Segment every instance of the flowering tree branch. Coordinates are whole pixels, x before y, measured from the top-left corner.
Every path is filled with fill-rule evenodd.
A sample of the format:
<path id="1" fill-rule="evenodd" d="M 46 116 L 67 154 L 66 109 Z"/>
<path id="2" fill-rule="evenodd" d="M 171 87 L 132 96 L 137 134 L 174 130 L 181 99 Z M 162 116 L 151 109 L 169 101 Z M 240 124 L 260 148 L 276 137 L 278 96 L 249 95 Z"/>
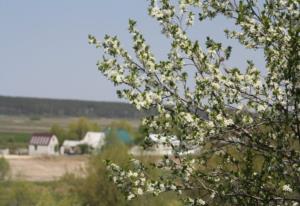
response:
<path id="1" fill-rule="evenodd" d="M 117 37 L 106 36 L 101 43 L 93 36 L 89 34 L 89 42 L 103 49 L 103 57 L 97 64 L 100 71 L 117 86 L 124 85 L 118 92 L 119 96 L 128 100 L 139 109 L 156 109 L 158 114 L 144 119 L 143 124 L 163 137 L 177 136 L 181 144 L 175 145 L 166 137 L 166 143 L 173 148 L 173 155 L 165 157 L 160 163 L 154 165 L 164 171 L 158 180 L 147 174 L 147 168 L 140 162 L 134 161 L 133 169 L 125 170 L 110 162 L 107 167 L 112 171 L 113 180 L 130 199 L 145 193 L 152 193 L 156 195 L 162 192 L 173 191 L 184 194 L 186 205 L 275 205 L 297 205 L 300 201 L 300 77 L 299 32 L 300 6 L 298 0 L 282 0 L 264 1 L 248 0 L 244 1 L 226 0 L 181 0 L 177 1 L 161 0 L 150 0 L 148 12 L 161 26 L 162 34 L 170 40 L 171 47 L 166 60 L 157 61 L 154 55 L 134 20 L 129 20 L 129 31 L 132 35 L 134 58 L 123 48 Z M 223 31 L 228 38 L 235 39 L 245 48 L 254 50 L 261 49 L 264 53 L 266 67 L 258 69 L 252 61 L 247 61 L 247 69 L 226 67 L 226 62 L 230 59 L 232 47 L 225 47 L 208 36 L 204 46 L 189 37 L 189 28 L 197 21 L 207 21 L 216 17 L 219 14 L 236 24 L 236 29 Z M 201 152 L 193 155 L 182 155 L 192 147 L 201 148 Z M 266 76 L 261 75 L 261 70 L 265 70 Z"/>

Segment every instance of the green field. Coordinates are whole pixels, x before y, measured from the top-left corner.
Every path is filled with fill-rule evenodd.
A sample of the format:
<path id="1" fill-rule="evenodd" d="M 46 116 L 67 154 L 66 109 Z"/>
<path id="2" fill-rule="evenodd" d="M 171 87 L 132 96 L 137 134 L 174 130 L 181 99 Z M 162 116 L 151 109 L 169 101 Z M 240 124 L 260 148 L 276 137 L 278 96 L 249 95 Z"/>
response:
<path id="1" fill-rule="evenodd" d="M 30 139 L 31 135 L 30 133 L 16 133 L 0 132 L 0 148 L 8 148 L 12 149 L 19 148 L 26 148 Z"/>
<path id="2" fill-rule="evenodd" d="M 26 133 L 30 134 L 38 132 L 48 132 L 53 124 L 57 124 L 66 129 L 70 123 L 76 121 L 81 117 L 42 117 L 36 118 L 38 117 L 24 116 L 18 116 L 0 115 L 0 133 Z M 122 120 L 125 119 L 111 118 L 87 118 L 91 121 L 95 122 L 101 126 L 104 127 L 108 126 L 111 122 Z M 133 127 L 137 128 L 140 123 L 140 119 L 129 119 L 125 121 L 128 121 Z"/>

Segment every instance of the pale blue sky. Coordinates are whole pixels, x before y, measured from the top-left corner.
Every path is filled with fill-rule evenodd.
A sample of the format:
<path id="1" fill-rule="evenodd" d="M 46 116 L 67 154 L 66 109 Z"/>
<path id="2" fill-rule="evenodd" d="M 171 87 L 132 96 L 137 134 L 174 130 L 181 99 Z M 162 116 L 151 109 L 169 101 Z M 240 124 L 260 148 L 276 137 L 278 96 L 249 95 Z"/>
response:
<path id="1" fill-rule="evenodd" d="M 107 33 L 119 36 L 126 48 L 130 48 L 130 36 L 127 31 L 127 23 L 129 18 L 137 19 L 139 29 L 143 31 L 147 40 L 149 41 L 158 57 L 163 58 L 168 46 L 167 41 L 159 34 L 159 26 L 154 20 L 147 16 L 147 0 L 56 0 L 49 1 L 25 0 L 0 0 L 0 95 L 40 97 L 110 101 L 118 101 L 113 84 L 106 80 L 94 65 L 101 53 L 87 43 L 87 34 L 93 34 L 101 39 Z M 246 51 L 233 42 L 225 40 L 222 33 L 224 26 L 232 26 L 224 22 L 224 19 L 219 18 L 210 24 L 206 23 L 196 27 L 192 34 L 193 38 L 203 38 L 208 35 L 213 35 L 218 40 L 233 44 L 233 58 L 229 64 L 244 67 L 244 59 L 254 59 L 259 66 L 263 67 L 263 56 L 261 52 L 257 53 Z"/>

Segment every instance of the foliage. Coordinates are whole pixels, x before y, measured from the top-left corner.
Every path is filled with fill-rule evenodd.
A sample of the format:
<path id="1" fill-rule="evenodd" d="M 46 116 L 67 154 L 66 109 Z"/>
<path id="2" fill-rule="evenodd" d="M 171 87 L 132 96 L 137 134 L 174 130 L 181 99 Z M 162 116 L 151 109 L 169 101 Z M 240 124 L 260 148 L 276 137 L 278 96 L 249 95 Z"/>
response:
<path id="1" fill-rule="evenodd" d="M 105 143 L 105 145 L 103 147 L 104 151 L 108 150 L 109 152 L 109 150 L 114 148 L 121 147 L 121 152 L 123 148 L 124 149 L 127 150 L 123 142 L 121 142 L 121 141 L 117 136 L 115 129 L 113 129 L 108 133 L 106 134 Z M 128 158 L 128 157 L 127 153 L 125 156 Z M 118 159 L 117 157 L 116 159 Z"/>
<path id="2" fill-rule="evenodd" d="M 138 145 L 143 143 L 144 139 L 147 135 L 149 132 L 147 126 L 140 124 L 142 125 L 139 125 L 137 133 L 135 140 L 135 143 L 138 144 Z"/>
<path id="3" fill-rule="evenodd" d="M 88 154 L 91 150 L 93 148 L 89 148 L 91 147 L 87 144 L 82 144 L 78 145 L 78 146 L 80 150 L 80 153 L 83 154 Z"/>
<path id="4" fill-rule="evenodd" d="M 31 119 L 29 120 L 34 121 L 40 121 L 42 119 L 38 116 L 33 116 L 29 118 Z"/>
<path id="5" fill-rule="evenodd" d="M 107 149 L 97 156 L 96 157 L 92 157 L 90 161 L 86 170 L 86 178 L 78 178 L 70 176 L 68 177 L 67 181 L 69 185 L 73 185 L 72 191 L 79 196 L 81 200 L 83 205 L 109 205 L 124 204 L 124 199 L 122 195 L 117 190 L 115 185 L 111 184 L 108 177 L 108 172 L 106 171 L 104 161 L 106 157 L 112 158 L 120 164 L 125 163 L 128 159 L 127 150 L 121 145 L 114 145 L 115 148 Z"/>
<path id="6" fill-rule="evenodd" d="M 47 182 L 36 182 L 14 181 L 6 181 L 0 184 L 0 206 L 7 206 L 18 205 L 25 206 L 29 205 L 44 206 L 81 206 L 85 205 L 94 206 L 116 205 L 121 206 L 136 206 L 143 205 L 147 206 L 154 205 L 181 206 L 175 193 L 170 193 L 155 197 L 150 195 L 141 197 L 129 202 L 125 198 L 110 179 L 110 175 L 106 168 L 105 160 L 110 159 L 125 167 L 127 166 L 130 159 L 126 146 L 113 137 L 111 137 L 115 142 L 104 148 L 104 151 L 97 155 L 91 155 L 86 168 L 84 168 L 83 175 L 77 176 L 73 174 L 67 174 L 57 181 Z M 151 175 L 157 176 L 157 171 L 151 171 Z"/>
<path id="7" fill-rule="evenodd" d="M 135 141 L 138 134 L 138 131 L 133 127 L 131 123 L 125 120 L 118 120 L 120 121 L 115 121 L 111 122 L 108 128 L 106 128 L 106 135 L 113 136 L 117 137 L 125 143 L 127 144 L 131 144 Z"/>
<path id="8" fill-rule="evenodd" d="M 106 168 L 105 160 L 109 159 L 115 162 L 124 167 L 127 167 L 130 157 L 128 153 L 127 147 L 114 136 L 109 137 L 110 144 L 106 145 L 101 153 L 95 156 L 91 156 L 91 158 L 86 169 L 86 173 L 85 177 L 77 177 L 73 175 L 67 175 L 61 180 L 65 184 L 69 186 L 69 191 L 72 196 L 77 196 L 81 201 L 81 205 L 88 205 L 93 206 L 104 205 L 126 205 L 130 206 L 141 205 L 180 205 L 174 194 L 167 194 L 161 197 L 151 197 L 153 196 L 142 197 L 131 202 L 127 202 L 126 199 L 117 188 L 110 179 L 110 175 Z"/>
<path id="9" fill-rule="evenodd" d="M 52 125 L 50 129 L 50 133 L 51 133 L 55 134 L 58 139 L 59 145 L 60 146 L 62 145 L 65 139 L 68 139 L 67 132 L 65 129 L 58 124 L 57 125 L 56 123 Z"/>
<path id="10" fill-rule="evenodd" d="M 17 148 L 26 148 L 30 139 L 31 135 L 26 133 L 16 133 L 0 132 L 0 148 L 8 148 L 12 150 L 13 150 Z"/>
<path id="11" fill-rule="evenodd" d="M 4 157 L 0 157 L 0 182 L 6 179 L 7 178 L 10 171 L 10 166 L 8 162 Z"/>
<path id="12" fill-rule="evenodd" d="M 62 144 L 65 139 L 70 139 L 81 140 L 88 131 L 100 131 L 100 126 L 95 122 L 89 120 L 86 118 L 82 117 L 77 120 L 73 121 L 69 124 L 67 129 L 65 129 L 59 125 L 57 124 L 53 124 L 50 130 L 51 133 L 55 134 L 58 138 L 60 145 Z"/>
<path id="13" fill-rule="evenodd" d="M 118 128 L 126 130 L 128 132 L 133 135 L 137 132 L 136 131 L 132 124 L 129 122 L 125 120 L 121 120 L 117 121 L 112 121 L 109 126 L 111 128 L 120 129 Z"/>
<path id="14" fill-rule="evenodd" d="M 53 191 L 51 186 L 47 185 L 41 185 L 34 183 L 18 181 L 19 182 L 6 182 L 0 185 L 0 204 L 3 206 L 13 206 L 17 205 L 24 206 L 54 206 L 81 206 L 75 196 L 71 198 L 67 193 L 63 192 L 63 195 L 60 196 L 61 192 Z"/>
<path id="15" fill-rule="evenodd" d="M 300 5 L 298 0 L 257 1 L 253 0 L 242 1 L 228 0 L 181 0 L 177 1 L 161 0 L 150 0 L 148 12 L 161 26 L 163 35 L 170 41 L 171 47 L 166 60 L 157 60 L 142 34 L 137 28 L 137 23 L 133 20 L 129 20 L 129 32 L 132 34 L 134 57 L 125 50 L 116 36 L 105 35 L 103 42 L 99 42 L 94 36 L 89 35 L 89 43 L 103 48 L 103 57 L 97 64 L 100 71 L 116 85 L 122 85 L 117 95 L 128 100 L 139 109 L 157 108 L 158 114 L 145 119 L 142 123 L 162 136 L 173 136 L 175 128 L 180 141 L 180 145 L 173 145 L 174 157 L 166 157 L 158 166 L 164 171 L 172 170 L 172 175 L 162 175 L 159 180 L 152 180 L 147 174 L 147 170 L 140 162 L 133 171 L 111 163 L 108 167 L 115 176 L 115 181 L 129 199 L 148 193 L 157 194 L 168 191 L 176 191 L 180 194 L 185 193 L 191 196 L 184 201 L 188 205 L 296 205 L 300 202 L 300 153 L 299 149 L 300 135 L 300 57 L 299 53 L 300 37 L 299 15 Z M 203 45 L 190 37 L 190 29 L 196 18 L 201 22 L 209 22 L 217 16 L 222 16 L 229 21 L 233 22 L 237 25 L 224 33 L 228 38 L 236 40 L 246 49 L 263 51 L 265 59 L 265 68 L 258 69 L 253 62 L 249 60 L 245 69 L 227 66 L 233 48 L 222 44 L 208 37 Z M 193 145 L 201 148 L 201 154 L 192 156 L 180 155 Z M 216 164 L 209 164 L 213 159 Z"/>
<path id="16" fill-rule="evenodd" d="M 67 134 L 68 138 L 73 139 L 79 140 L 83 138 L 85 134 L 89 131 L 96 131 L 96 132 L 100 131 L 100 126 L 95 122 L 90 121 L 87 119 L 83 117 L 82 117 L 75 121 L 70 123 L 68 127 L 68 131 Z"/>

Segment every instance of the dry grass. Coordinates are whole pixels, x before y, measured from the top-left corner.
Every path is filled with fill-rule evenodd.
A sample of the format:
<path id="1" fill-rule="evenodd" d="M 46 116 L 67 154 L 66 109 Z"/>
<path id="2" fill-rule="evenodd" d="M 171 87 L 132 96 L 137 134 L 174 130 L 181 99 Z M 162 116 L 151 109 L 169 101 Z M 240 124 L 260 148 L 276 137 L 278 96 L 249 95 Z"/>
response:
<path id="1" fill-rule="evenodd" d="M 88 160 L 88 156 L 42 156 L 38 157 L 26 156 L 6 156 L 11 168 L 11 178 L 14 180 L 40 181 L 50 181 L 59 179 L 62 176 L 67 173 L 72 173 L 78 175 L 84 175 L 83 171 L 85 167 Z"/>

